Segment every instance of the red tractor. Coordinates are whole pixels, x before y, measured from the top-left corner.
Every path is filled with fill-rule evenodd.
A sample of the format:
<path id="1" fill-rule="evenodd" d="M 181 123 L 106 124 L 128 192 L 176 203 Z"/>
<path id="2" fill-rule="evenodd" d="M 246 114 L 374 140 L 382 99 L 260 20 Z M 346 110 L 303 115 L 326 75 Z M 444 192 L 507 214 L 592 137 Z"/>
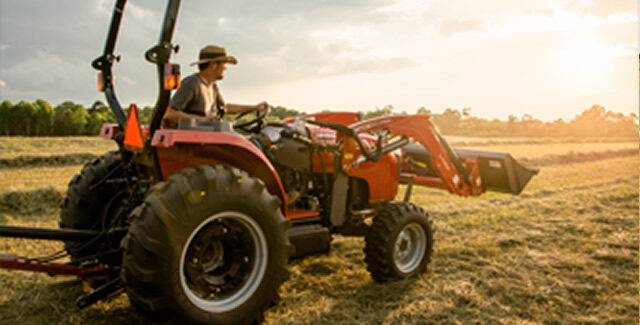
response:
<path id="1" fill-rule="evenodd" d="M 265 122 L 268 110 L 245 121 L 242 115 L 232 122 L 199 122 L 182 120 L 178 129 L 161 129 L 161 119 L 168 105 L 171 90 L 179 84 L 179 67 L 168 62 L 176 48 L 171 42 L 179 5 L 179 0 L 169 0 L 159 43 L 146 52 L 147 60 L 157 65 L 160 91 L 150 127 L 141 127 L 138 123 L 136 109 L 132 104 L 127 117 L 115 96 L 112 78 L 113 52 L 126 0 L 117 0 L 104 52 L 92 65 L 100 71 L 100 86 L 117 118 L 118 124 L 104 126 L 100 135 L 117 141 L 120 149 L 89 162 L 71 181 L 62 205 L 60 229 L 50 229 L 0 226 L 0 236 L 63 240 L 71 263 L 54 263 L 53 258 L 36 260 L 12 256 L 0 257 L 0 267 L 72 275 L 91 280 L 95 290 L 77 299 L 81 308 L 124 288 L 132 303 L 147 320 L 185 322 L 189 324 L 239 324 L 260 322 L 264 311 L 277 300 L 279 287 L 288 275 L 287 266 L 290 258 L 329 251 L 332 234 L 365 237 L 365 262 L 373 280 L 382 282 L 410 277 L 424 272 L 431 258 L 434 243 L 432 222 L 424 209 L 410 202 L 413 184 L 439 188 L 461 196 L 477 196 L 489 190 L 519 194 L 536 171 L 520 166 L 509 154 L 452 149 L 427 115 L 388 116 L 362 121 L 357 113 L 322 113 L 303 116 L 281 122 Z M 400 183 L 407 186 L 403 201 L 395 201 Z M 287 193 L 297 193 L 295 202 L 287 202 Z"/>

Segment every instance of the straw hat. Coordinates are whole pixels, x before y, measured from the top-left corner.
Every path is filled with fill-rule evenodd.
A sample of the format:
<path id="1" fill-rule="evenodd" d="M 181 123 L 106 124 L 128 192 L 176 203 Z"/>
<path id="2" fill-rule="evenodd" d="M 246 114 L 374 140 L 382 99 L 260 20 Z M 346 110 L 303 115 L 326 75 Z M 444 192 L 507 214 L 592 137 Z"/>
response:
<path id="1" fill-rule="evenodd" d="M 200 50 L 199 57 L 199 61 L 189 64 L 192 66 L 197 65 L 203 63 L 215 61 L 221 61 L 232 64 L 237 64 L 236 58 L 228 55 L 226 49 L 218 46 L 212 45 L 208 45 Z"/>

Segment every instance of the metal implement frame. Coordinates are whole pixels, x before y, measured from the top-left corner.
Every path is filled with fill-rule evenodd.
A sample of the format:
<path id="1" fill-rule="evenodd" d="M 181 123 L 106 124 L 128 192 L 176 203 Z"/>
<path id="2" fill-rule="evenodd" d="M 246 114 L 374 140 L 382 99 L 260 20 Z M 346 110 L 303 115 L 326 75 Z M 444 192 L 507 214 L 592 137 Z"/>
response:
<path id="1" fill-rule="evenodd" d="M 29 271 L 46 273 L 52 275 L 64 275 L 75 276 L 87 280 L 105 280 L 109 278 L 108 274 L 111 268 L 102 266 L 85 267 L 80 265 L 76 265 L 64 263 L 44 262 L 28 258 L 9 255 L 0 255 L 0 268 L 7 269 Z"/>
<path id="2" fill-rule="evenodd" d="M 56 263 L 33 258 L 20 257 L 11 255 L 0 254 L 0 268 L 38 272 L 42 272 L 54 275 L 67 275 L 76 276 L 83 279 L 100 280 L 104 280 L 108 278 L 109 267 L 99 266 L 92 266 L 88 267 L 69 263 Z M 104 233 L 91 230 L 69 229 L 59 229 L 0 225 L 0 237 L 22 238 L 46 240 L 85 242 L 96 239 Z"/>

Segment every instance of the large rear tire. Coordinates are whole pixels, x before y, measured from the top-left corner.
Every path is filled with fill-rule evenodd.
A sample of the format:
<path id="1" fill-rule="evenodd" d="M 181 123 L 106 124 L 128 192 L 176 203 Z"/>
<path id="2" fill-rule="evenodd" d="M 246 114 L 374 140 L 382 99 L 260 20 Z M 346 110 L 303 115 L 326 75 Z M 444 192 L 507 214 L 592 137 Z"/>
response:
<path id="1" fill-rule="evenodd" d="M 156 322 L 165 322 L 187 324 L 238 324 L 261 323 L 265 310 L 277 301 L 279 286 L 288 277 L 287 263 L 292 248 L 286 235 L 290 224 L 281 213 L 279 199 L 268 192 L 262 182 L 235 168 L 216 166 L 202 166 L 178 172 L 169 177 L 167 181 L 154 186 L 142 205 L 134 209 L 130 217 L 130 228 L 122 243 L 124 248 L 123 277 L 130 300 L 146 319 Z"/>
<path id="2" fill-rule="evenodd" d="M 66 195 L 62 203 L 59 226 L 65 228 L 103 231 L 109 227 L 113 217 L 118 213 L 118 209 L 122 208 L 122 203 L 128 196 L 126 189 L 126 182 L 114 180 L 124 179 L 125 171 L 120 154 L 114 150 L 88 163 L 82 168 L 81 172 L 73 177 L 69 184 Z M 72 261 L 77 261 L 95 255 L 103 242 L 97 240 L 93 242 L 82 243 L 76 242 L 65 242 L 65 248 L 71 257 Z"/>
<path id="3" fill-rule="evenodd" d="M 433 236 L 432 223 L 427 214 L 419 207 L 409 203 L 395 202 L 389 204 L 374 217 L 372 227 L 365 239 L 365 261 L 368 270 L 375 281 L 380 283 L 407 278 L 425 272 L 433 250 Z"/>

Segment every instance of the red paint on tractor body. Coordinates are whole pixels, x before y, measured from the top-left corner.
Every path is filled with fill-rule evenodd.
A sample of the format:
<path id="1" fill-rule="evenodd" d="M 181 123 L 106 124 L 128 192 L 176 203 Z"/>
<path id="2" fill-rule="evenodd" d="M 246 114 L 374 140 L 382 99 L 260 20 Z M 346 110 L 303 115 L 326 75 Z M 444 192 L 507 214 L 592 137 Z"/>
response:
<path id="1" fill-rule="evenodd" d="M 295 207 L 296 206 L 289 206 L 287 210 L 288 210 L 287 214 L 287 218 L 292 220 L 301 219 L 320 216 L 319 215 L 321 214 L 317 211 L 312 211 Z"/>
<path id="2" fill-rule="evenodd" d="M 341 124 L 346 126 L 357 122 L 361 120 L 361 117 L 359 113 L 349 112 L 322 112 L 320 113 L 308 114 L 303 116 L 304 119 L 319 121 L 324 122 Z M 289 124 L 294 123 L 296 118 L 290 118 L 281 122 Z"/>
<path id="3" fill-rule="evenodd" d="M 400 115 L 398 116 L 388 116 L 380 117 L 356 123 L 349 125 L 350 128 L 355 129 L 357 133 L 367 132 L 384 129 L 395 134 L 405 135 L 424 146 L 431 156 L 431 162 L 447 190 L 455 194 L 463 196 L 478 195 L 482 194 L 483 190 L 479 178 L 479 173 L 477 167 L 477 162 L 473 159 L 467 159 L 464 163 L 470 179 L 463 180 L 445 151 L 444 146 L 438 138 L 439 132 L 431 120 L 430 116 L 422 115 Z M 440 187 L 440 185 L 429 181 L 423 185 L 429 186 Z"/>
<path id="4" fill-rule="evenodd" d="M 343 153 L 341 167 L 349 176 L 360 178 L 367 182 L 369 189 L 369 202 L 376 202 L 394 199 L 397 194 L 398 183 L 407 183 L 406 177 L 414 177 L 414 184 L 448 190 L 449 192 L 463 196 L 480 195 L 483 191 L 479 178 L 477 163 L 476 159 L 467 159 L 463 162 L 465 169 L 468 173 L 468 179 L 464 180 L 444 150 L 443 145 L 438 138 L 439 132 L 432 123 L 429 116 L 423 115 L 386 116 L 349 124 L 349 128 L 356 130 L 361 141 L 369 150 L 374 150 L 377 138 L 365 132 L 377 130 L 387 130 L 393 134 L 404 135 L 424 146 L 427 151 L 431 153 L 431 161 L 439 177 L 430 177 L 406 174 L 404 179 L 399 179 L 398 163 L 396 157 L 391 153 L 384 155 L 378 162 L 369 162 L 355 163 L 363 155 L 353 139 L 329 129 L 308 125 L 313 141 L 321 144 L 332 145 L 342 140 Z M 334 173 L 333 155 L 324 152 L 320 154 L 322 161 L 316 156 L 313 163 L 313 173 L 320 173 L 324 169 L 328 173 Z M 323 118 L 330 119 L 337 113 L 327 114 Z"/>
<path id="5" fill-rule="evenodd" d="M 351 165 L 355 160 L 362 155 L 352 138 L 343 137 L 343 144 L 344 152 L 341 167 L 347 175 L 363 179 L 368 184 L 369 192 L 369 202 L 377 202 L 381 201 L 392 200 L 397 195 L 398 175 L 398 168 L 396 158 L 391 154 L 386 154 L 377 162 L 363 162 L 356 167 Z M 307 125 L 312 137 L 312 141 L 325 145 L 335 145 L 339 136 L 335 131 L 311 125 Z M 320 155 L 323 158 L 321 163 L 317 156 L 314 157 L 313 168 L 313 173 L 322 173 L 322 164 L 326 172 L 330 174 L 335 172 L 333 155 L 323 151 Z M 368 134 L 360 134 L 359 137 L 366 146 L 372 147 L 376 145 L 377 138 Z"/>
<path id="6" fill-rule="evenodd" d="M 272 194 L 278 196 L 283 203 L 281 206 L 283 214 L 287 216 L 287 205 L 285 192 L 279 177 L 271 164 L 261 151 L 256 148 L 253 144 L 239 134 L 219 132 L 209 132 L 186 130 L 161 129 L 156 131 L 151 143 L 156 149 L 162 174 L 165 179 L 174 173 L 183 169 L 205 165 L 224 165 L 238 168 L 263 181 L 268 191 Z"/>
<path id="7" fill-rule="evenodd" d="M 115 138 L 117 134 L 120 130 L 118 124 L 112 123 L 106 123 L 101 126 L 100 136 L 106 139 L 112 140 L 115 139 Z M 146 125 L 142 125 L 140 126 L 143 137 L 143 138 L 147 139 L 149 136 L 149 127 Z"/>

